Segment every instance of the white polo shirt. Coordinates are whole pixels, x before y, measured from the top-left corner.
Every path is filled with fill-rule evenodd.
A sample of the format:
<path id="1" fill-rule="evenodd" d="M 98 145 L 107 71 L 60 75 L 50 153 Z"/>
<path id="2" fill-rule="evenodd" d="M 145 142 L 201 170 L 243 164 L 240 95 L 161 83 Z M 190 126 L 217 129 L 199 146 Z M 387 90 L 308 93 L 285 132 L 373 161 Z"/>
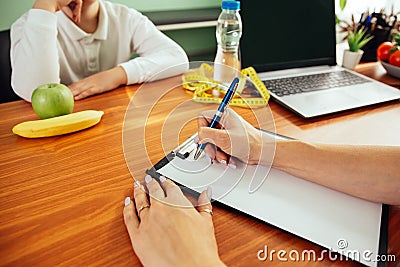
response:
<path id="1" fill-rule="evenodd" d="M 11 53 L 12 75 L 11 83 L 14 90 L 19 96 L 30 102 L 32 91 L 38 86 L 47 83 L 62 83 L 67 85 L 98 72 L 110 69 L 118 65 L 122 66 L 127 75 L 128 84 L 140 83 L 151 80 L 154 75 L 162 71 L 162 75 L 155 78 L 159 79 L 180 74 L 186 70 L 188 65 L 188 59 L 183 49 L 177 44 L 158 30 L 150 20 L 137 11 L 122 5 L 100 0 L 100 7 L 99 22 L 97 30 L 91 34 L 85 32 L 73 23 L 63 12 L 59 11 L 54 14 L 45 10 L 31 9 L 17 20 L 11 27 Z M 133 59 L 130 58 L 135 53 L 140 56 Z M 180 64 L 180 67 L 168 68 Z"/>

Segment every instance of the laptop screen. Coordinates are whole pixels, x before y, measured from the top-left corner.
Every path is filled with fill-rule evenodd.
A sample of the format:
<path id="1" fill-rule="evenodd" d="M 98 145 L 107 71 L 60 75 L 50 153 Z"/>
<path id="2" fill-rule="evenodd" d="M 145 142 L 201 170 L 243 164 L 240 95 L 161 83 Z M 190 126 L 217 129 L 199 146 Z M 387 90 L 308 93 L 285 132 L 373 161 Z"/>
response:
<path id="1" fill-rule="evenodd" d="M 254 67 L 257 72 L 302 67 L 321 65 L 336 65 L 335 17 L 334 0 L 284 0 L 274 1 L 264 0 L 260 1 L 252 0 L 241 0 L 241 8 L 240 12 L 243 24 L 243 32 L 240 45 L 242 65 L 243 68 L 250 66 Z"/>

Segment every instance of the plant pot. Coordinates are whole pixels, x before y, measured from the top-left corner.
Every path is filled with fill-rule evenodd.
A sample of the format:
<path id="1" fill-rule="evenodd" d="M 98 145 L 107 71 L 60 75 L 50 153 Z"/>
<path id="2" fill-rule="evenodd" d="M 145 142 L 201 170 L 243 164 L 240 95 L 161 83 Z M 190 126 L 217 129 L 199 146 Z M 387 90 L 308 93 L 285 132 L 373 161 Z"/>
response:
<path id="1" fill-rule="evenodd" d="M 357 64 L 359 63 L 362 56 L 364 52 L 363 50 L 360 50 L 356 52 L 353 52 L 349 50 L 345 50 L 343 55 L 343 59 L 342 66 L 348 69 L 353 70 L 354 70 Z"/>

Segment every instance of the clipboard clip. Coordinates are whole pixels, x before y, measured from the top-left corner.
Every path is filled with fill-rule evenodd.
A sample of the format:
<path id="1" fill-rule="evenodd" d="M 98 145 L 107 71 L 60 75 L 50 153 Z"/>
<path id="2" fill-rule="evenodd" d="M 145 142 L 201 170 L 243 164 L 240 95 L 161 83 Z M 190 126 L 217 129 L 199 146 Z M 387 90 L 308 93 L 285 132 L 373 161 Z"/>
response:
<path id="1" fill-rule="evenodd" d="M 194 148 L 188 151 L 188 150 L 193 144 L 194 139 L 197 135 L 197 133 L 195 133 L 184 142 L 175 149 L 168 154 L 158 162 L 151 168 L 147 170 L 146 169 L 146 174 L 150 175 L 151 177 L 156 179 L 159 180 L 160 175 L 157 171 L 162 168 L 168 164 L 176 157 L 177 157 L 183 160 L 187 159 L 191 153 L 194 149 Z"/>

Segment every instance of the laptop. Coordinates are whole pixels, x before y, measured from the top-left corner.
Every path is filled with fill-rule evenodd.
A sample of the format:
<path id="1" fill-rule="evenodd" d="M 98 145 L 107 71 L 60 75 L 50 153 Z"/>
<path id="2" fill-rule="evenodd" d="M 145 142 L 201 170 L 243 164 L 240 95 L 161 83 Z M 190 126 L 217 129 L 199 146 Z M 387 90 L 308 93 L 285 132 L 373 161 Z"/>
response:
<path id="1" fill-rule="evenodd" d="M 309 0 L 305 1 L 293 0 L 267 1 L 241 0 L 241 12 L 243 31 L 240 47 L 242 64 L 242 68 L 253 66 L 268 89 L 273 99 L 305 118 L 311 118 L 323 115 L 393 100 L 400 99 L 400 90 L 336 65 L 335 5 L 333 0 Z"/>

